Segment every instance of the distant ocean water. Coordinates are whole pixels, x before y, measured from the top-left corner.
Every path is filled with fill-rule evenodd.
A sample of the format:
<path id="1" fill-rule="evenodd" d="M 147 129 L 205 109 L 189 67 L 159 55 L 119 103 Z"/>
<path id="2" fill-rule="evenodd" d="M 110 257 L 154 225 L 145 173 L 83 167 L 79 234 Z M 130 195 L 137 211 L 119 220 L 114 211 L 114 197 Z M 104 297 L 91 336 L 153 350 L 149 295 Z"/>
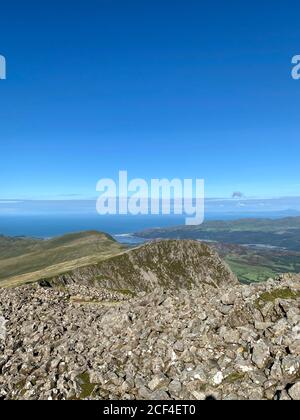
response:
<path id="1" fill-rule="evenodd" d="M 0 216 L 0 235 L 13 236 L 27 236 L 43 238 L 50 238 L 68 233 L 89 230 L 96 230 L 105 232 L 114 236 L 121 241 L 130 241 L 130 234 L 149 228 L 164 227 L 183 225 L 185 220 L 184 217 L 173 216 L 102 216 L 86 214 L 52 214 L 44 215 L 20 215 L 10 216 L 6 215 Z M 255 213 L 249 214 L 242 213 L 229 214 L 211 213 L 206 215 L 206 220 L 233 220 L 248 217 L 279 217 L 284 216 L 277 213 Z"/>

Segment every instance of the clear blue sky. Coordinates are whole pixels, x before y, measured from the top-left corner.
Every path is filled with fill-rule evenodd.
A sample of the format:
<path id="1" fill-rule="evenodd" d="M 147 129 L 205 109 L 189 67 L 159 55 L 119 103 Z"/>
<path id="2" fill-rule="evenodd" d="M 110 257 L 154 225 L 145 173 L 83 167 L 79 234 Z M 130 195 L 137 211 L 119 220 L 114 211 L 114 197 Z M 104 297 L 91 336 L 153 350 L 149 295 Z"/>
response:
<path id="1" fill-rule="evenodd" d="M 299 163 L 300 149 L 300 82 L 291 79 L 291 57 L 300 53 L 300 1 L 256 1 L 143 0 L 135 1 L 127 0 L 25 1 L 12 1 L 1 3 L 0 18 L 0 53 L 7 58 L 8 79 L 0 82 L 0 138 L 1 143 L 0 166 L 0 198 L 88 198 L 96 195 L 95 184 L 100 177 L 116 177 L 119 170 L 127 169 L 131 177 L 155 178 L 162 177 L 205 178 L 208 196 L 227 197 L 237 189 L 250 196 L 300 195 Z"/>

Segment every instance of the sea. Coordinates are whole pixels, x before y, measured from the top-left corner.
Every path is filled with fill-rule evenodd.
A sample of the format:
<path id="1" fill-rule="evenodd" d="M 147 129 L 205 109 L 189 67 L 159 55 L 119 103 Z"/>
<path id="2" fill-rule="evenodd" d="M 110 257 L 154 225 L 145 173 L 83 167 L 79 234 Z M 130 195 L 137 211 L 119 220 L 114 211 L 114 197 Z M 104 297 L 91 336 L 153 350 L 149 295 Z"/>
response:
<path id="1" fill-rule="evenodd" d="M 161 228 L 184 225 L 185 221 L 184 217 L 172 215 L 168 216 L 101 216 L 93 214 L 51 214 L 35 215 L 0 215 L 0 234 L 5 236 L 32 237 L 46 239 L 70 233 L 83 231 L 94 230 L 105 232 L 113 236 L 120 242 L 140 242 L 134 234 L 146 229 L 155 228 Z M 229 214 L 212 213 L 206 214 L 206 220 L 234 220 L 244 218 L 257 217 L 263 217 L 276 218 L 284 216 L 277 212 L 273 213 L 227 213 Z"/>

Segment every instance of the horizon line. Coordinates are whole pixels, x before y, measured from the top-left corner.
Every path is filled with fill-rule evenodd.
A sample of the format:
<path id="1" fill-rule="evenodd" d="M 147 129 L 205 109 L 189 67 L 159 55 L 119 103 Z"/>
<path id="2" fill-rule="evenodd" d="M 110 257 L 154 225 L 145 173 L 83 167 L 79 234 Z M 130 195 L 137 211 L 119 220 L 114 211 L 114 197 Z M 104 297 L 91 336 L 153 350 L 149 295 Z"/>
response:
<path id="1" fill-rule="evenodd" d="M 98 200 L 98 197 L 75 198 L 71 198 L 66 195 L 65 197 L 61 196 L 62 197 L 42 198 L 0 198 L 0 203 L 7 204 L 14 204 L 28 202 L 71 202 L 94 201 Z M 290 195 L 268 196 L 254 196 L 232 197 L 218 197 L 214 196 L 210 197 L 204 197 L 204 200 L 215 201 L 231 201 L 236 202 L 240 201 L 263 200 L 276 200 L 285 199 L 300 198 L 300 194 L 298 195 Z M 143 199 L 155 199 L 157 198 L 151 197 L 140 197 Z M 171 200 L 181 199 L 182 198 L 170 197 Z M 117 196 L 112 198 L 121 199 L 125 197 Z M 163 198 L 159 198 L 159 201 L 163 201 Z M 124 198 L 131 198 L 129 196 Z"/>

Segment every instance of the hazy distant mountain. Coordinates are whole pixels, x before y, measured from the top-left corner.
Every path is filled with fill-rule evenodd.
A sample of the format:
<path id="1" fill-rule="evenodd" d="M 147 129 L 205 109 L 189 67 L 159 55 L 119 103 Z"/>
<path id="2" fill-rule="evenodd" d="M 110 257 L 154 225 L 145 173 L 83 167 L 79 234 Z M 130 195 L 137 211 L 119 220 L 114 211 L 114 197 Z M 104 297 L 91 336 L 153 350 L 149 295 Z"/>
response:
<path id="1" fill-rule="evenodd" d="M 280 219 L 251 219 L 243 219 L 227 221 L 220 220 L 214 221 L 208 221 L 201 225 L 197 226 L 179 226 L 168 228 L 163 228 L 151 229 L 136 233 L 136 236 L 148 239 L 193 239 L 207 241 L 214 241 L 228 243 L 245 245 L 252 244 L 263 245 L 289 249 L 295 251 L 300 251 L 300 217 L 288 217 Z"/>

